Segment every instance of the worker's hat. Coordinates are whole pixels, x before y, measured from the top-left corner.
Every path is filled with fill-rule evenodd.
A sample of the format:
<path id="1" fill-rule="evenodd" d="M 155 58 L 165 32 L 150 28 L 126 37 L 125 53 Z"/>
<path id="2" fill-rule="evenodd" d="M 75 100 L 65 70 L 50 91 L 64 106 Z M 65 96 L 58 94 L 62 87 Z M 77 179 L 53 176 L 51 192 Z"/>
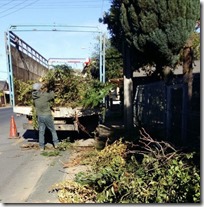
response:
<path id="1" fill-rule="evenodd" d="M 35 90 L 40 90 L 42 86 L 42 83 L 36 83 L 32 85 L 34 91 Z"/>

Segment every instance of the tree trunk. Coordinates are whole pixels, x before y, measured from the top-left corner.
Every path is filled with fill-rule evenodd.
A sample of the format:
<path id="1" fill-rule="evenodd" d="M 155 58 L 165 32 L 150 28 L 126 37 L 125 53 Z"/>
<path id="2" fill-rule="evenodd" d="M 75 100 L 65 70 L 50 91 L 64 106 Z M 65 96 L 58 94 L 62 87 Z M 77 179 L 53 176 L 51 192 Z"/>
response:
<path id="1" fill-rule="evenodd" d="M 124 56 L 124 68 L 123 72 L 124 78 L 124 116 L 124 123 L 126 138 L 131 139 L 131 138 L 133 135 L 133 88 L 132 73 L 130 61 L 130 51 L 128 47 L 126 46 L 124 46 L 123 54 Z"/>
<path id="2" fill-rule="evenodd" d="M 188 84 L 188 95 L 190 101 L 192 97 L 192 93 L 193 77 L 193 68 L 194 60 L 193 49 L 190 47 L 185 47 L 183 50 L 183 74 L 184 82 Z"/>

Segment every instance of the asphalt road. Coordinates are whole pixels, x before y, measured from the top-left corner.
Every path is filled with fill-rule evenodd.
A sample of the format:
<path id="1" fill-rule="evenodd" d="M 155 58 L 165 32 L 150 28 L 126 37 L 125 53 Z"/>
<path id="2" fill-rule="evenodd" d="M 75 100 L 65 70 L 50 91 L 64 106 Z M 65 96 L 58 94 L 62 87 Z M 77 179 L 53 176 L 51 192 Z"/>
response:
<path id="1" fill-rule="evenodd" d="M 28 136 L 26 137 L 27 132 L 22 128 L 23 124 L 26 120 L 26 116 L 17 116 L 12 112 L 12 108 L 0 108 L 0 176 L 0 202 L 3 203 L 58 203 L 57 195 L 53 193 L 48 192 L 52 184 L 63 180 L 65 176 L 61 163 L 59 159 L 66 162 L 69 156 L 67 151 L 59 157 L 46 157 L 41 155 L 39 150 L 35 149 L 26 150 L 19 147 L 23 144 L 31 140 Z M 14 115 L 14 118 L 20 138 L 14 139 L 9 139 L 10 121 L 11 115 Z M 23 138 L 24 135 L 26 138 Z"/>

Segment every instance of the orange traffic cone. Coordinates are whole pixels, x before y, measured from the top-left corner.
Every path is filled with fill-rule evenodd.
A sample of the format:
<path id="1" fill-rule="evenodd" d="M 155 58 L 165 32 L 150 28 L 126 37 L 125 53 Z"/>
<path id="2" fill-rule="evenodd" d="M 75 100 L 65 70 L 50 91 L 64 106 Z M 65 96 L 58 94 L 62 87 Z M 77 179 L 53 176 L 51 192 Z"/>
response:
<path id="1" fill-rule="evenodd" d="M 10 123 L 10 133 L 9 138 L 19 138 L 18 135 L 16 125 L 14 118 L 14 116 L 11 116 Z"/>

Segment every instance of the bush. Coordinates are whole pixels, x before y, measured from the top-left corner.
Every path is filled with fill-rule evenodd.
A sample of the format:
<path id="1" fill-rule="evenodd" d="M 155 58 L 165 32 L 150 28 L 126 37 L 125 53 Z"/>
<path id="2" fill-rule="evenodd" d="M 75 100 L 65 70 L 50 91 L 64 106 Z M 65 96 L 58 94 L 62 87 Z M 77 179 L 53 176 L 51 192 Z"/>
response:
<path id="1" fill-rule="evenodd" d="M 130 143 L 124 143 L 120 140 L 105 148 L 99 153 L 92 170 L 89 174 L 79 173 L 76 177 L 75 181 L 83 185 L 87 185 L 97 192 L 96 201 L 98 203 L 200 203 L 200 172 L 197 166 L 196 167 L 192 161 L 195 153 L 184 153 L 176 151 L 171 145 L 165 142 L 158 142 L 152 139 L 145 131 L 141 131 L 141 137 L 139 141 L 139 145 L 135 145 L 131 144 L 131 151 L 130 148 Z M 127 159 L 128 156 L 132 159 Z"/>

